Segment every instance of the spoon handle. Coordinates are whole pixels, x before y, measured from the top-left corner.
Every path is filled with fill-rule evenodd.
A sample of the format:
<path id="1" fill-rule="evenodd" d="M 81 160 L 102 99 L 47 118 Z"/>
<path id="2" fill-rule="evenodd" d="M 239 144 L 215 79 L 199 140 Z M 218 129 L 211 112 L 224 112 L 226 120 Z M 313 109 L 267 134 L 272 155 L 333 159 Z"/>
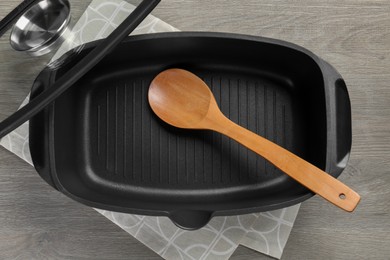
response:
<path id="1" fill-rule="evenodd" d="M 350 188 L 335 178 L 315 166 L 276 144 L 238 125 L 231 121 L 222 114 L 221 117 L 213 118 L 211 125 L 212 130 L 219 132 L 235 140 L 264 158 L 291 177 L 315 193 L 337 206 L 349 212 L 353 212 L 360 200 L 360 196 Z"/>

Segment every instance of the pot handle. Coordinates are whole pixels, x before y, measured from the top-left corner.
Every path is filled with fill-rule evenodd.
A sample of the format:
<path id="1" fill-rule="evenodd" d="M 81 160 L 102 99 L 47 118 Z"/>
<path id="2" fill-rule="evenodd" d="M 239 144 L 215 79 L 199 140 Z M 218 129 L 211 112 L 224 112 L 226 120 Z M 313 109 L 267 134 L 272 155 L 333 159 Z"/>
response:
<path id="1" fill-rule="evenodd" d="M 334 176 L 338 176 L 344 170 L 347 165 L 350 155 L 352 140 L 351 106 L 349 96 L 346 85 L 341 75 L 337 72 L 335 68 L 325 61 L 323 61 L 322 66 L 324 73 L 326 82 L 324 83 L 329 87 L 326 88 L 326 106 L 328 111 L 327 124 L 328 133 L 327 138 L 327 144 L 326 167 L 328 172 Z"/>
<path id="2" fill-rule="evenodd" d="M 169 213 L 169 217 L 174 224 L 183 229 L 190 230 L 194 230 L 199 229 L 203 227 L 209 222 L 212 217 L 212 212 L 207 211 L 191 210 L 178 210 L 180 211 L 176 211 Z"/>

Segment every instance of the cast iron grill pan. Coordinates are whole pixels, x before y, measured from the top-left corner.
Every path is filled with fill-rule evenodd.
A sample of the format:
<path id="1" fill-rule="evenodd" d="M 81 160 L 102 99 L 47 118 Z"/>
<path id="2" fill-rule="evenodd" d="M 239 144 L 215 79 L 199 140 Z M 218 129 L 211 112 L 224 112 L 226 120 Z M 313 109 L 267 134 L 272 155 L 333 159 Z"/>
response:
<path id="1" fill-rule="evenodd" d="M 269 210 L 292 205 L 310 197 L 311 193 L 265 160 L 227 137 L 208 131 L 191 131 L 174 128 L 161 121 L 150 109 L 147 99 L 147 94 L 150 82 L 161 71 L 168 68 L 177 67 L 189 70 L 200 76 L 210 87 L 223 113 L 233 121 L 264 137 L 268 138 L 335 176 L 341 173 L 342 168 L 332 167 L 349 154 L 350 129 L 344 124 L 333 133 L 327 129 L 327 124 L 337 121 L 336 114 L 330 107 L 338 107 L 343 123 L 350 116 L 348 95 L 342 91 L 333 101 L 342 105 L 329 104 L 326 88 L 330 88 L 327 78 L 330 71 L 332 79 L 331 88 L 335 88 L 337 77 L 340 90 L 346 88 L 336 71 L 324 70 L 321 66 L 329 66 L 311 54 L 287 43 L 258 38 L 224 34 L 200 33 L 166 33 L 162 34 L 130 37 L 95 68 L 56 100 L 54 104 L 31 121 L 31 149 L 35 166 L 42 177 L 62 192 L 83 203 L 94 207 L 130 213 L 154 215 L 167 215 L 179 226 L 190 229 L 198 228 L 205 225 L 213 215 L 228 215 Z M 37 80 L 31 97 L 51 85 L 67 68 L 55 72 L 43 71 Z M 89 52 L 87 48 L 81 56 Z"/>

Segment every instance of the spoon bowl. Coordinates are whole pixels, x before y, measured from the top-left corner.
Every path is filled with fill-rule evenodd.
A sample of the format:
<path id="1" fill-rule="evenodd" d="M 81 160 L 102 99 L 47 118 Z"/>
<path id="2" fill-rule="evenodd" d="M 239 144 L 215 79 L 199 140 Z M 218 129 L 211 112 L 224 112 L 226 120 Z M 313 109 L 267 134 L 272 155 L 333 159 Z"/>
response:
<path id="1" fill-rule="evenodd" d="M 161 73 L 155 77 L 150 86 L 148 94 L 149 103 L 153 111 L 164 121 L 176 127 L 183 128 L 201 128 L 203 120 L 206 118 L 211 104 L 216 105 L 216 102 L 212 93 L 207 85 L 198 77 L 194 77 L 192 73 L 184 70 L 170 69 Z M 192 88 L 192 86 L 197 86 L 196 88 Z M 182 83 L 186 81 L 186 85 Z"/>

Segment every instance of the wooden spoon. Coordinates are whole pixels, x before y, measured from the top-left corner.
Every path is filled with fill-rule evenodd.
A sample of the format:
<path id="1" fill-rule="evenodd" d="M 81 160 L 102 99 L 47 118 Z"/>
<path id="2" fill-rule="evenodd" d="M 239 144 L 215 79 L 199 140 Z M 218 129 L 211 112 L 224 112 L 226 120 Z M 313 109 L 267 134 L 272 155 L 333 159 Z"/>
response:
<path id="1" fill-rule="evenodd" d="M 170 69 L 160 73 L 152 82 L 150 86 L 148 96 L 150 105 L 153 111 L 164 121 L 176 127 L 190 129 L 206 129 L 216 131 L 225 135 L 235 140 L 260 155 L 297 181 L 312 191 L 316 193 L 335 205 L 347 211 L 352 212 L 356 207 L 360 200 L 360 196 L 347 186 L 330 175 L 285 149 L 270 141 L 234 123 L 224 116 L 219 109 L 214 97 L 208 86 L 199 78 L 195 75 L 187 71 L 180 69 Z"/>

